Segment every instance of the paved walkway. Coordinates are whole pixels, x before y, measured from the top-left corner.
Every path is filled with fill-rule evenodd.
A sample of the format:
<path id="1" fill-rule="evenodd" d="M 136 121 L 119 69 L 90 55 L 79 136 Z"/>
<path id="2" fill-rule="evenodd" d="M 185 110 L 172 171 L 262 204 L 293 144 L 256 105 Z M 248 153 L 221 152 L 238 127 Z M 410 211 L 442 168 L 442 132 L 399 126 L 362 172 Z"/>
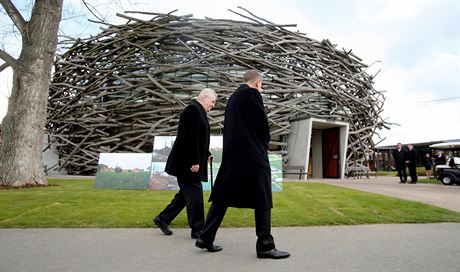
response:
<path id="1" fill-rule="evenodd" d="M 67 272 L 106 272 L 183 271 L 192 272 L 215 271 L 271 271 L 360 272 L 379 271 L 430 272 L 434 271 L 453 272 L 460 272 L 460 223 L 444 223 L 442 224 L 399 224 L 348 226 L 274 228 L 273 233 L 278 248 L 290 251 L 292 255 L 289 259 L 277 260 L 257 259 L 255 252 L 255 236 L 253 228 L 237 228 L 219 229 L 216 243 L 224 247 L 223 252 L 211 253 L 195 247 L 187 229 L 174 229 L 174 236 L 165 236 L 157 229 L 0 229 L 0 271 L 5 272 Z"/>

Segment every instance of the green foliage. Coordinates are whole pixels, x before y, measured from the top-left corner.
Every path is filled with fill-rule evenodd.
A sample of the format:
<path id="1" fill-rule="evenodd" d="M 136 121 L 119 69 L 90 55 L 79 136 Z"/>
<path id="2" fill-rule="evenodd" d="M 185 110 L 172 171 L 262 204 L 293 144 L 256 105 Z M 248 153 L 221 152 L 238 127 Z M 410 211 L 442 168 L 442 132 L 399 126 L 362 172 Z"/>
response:
<path id="1" fill-rule="evenodd" d="M 94 180 L 49 180 L 54 186 L 41 188 L 0 191 L 0 227 L 5 228 L 15 227 L 36 228 L 50 227 L 69 228 L 117 228 L 121 227 L 132 228 L 143 228 L 152 227 L 151 219 L 161 211 L 171 201 L 176 191 L 122 190 L 93 189 Z M 453 222 L 460 222 L 460 213 L 424 204 L 323 184 L 314 183 L 288 182 L 283 184 L 284 192 L 274 193 L 274 208 L 272 212 L 272 226 L 350 225 L 355 224 L 404 223 Z M 254 226 L 254 210 L 230 208 L 225 217 L 222 227 L 243 227 Z M 173 227 L 188 227 L 185 208 L 172 224 Z M 210 203 L 205 202 L 206 213 Z M 208 199 L 210 193 L 206 192 L 204 198 Z"/>

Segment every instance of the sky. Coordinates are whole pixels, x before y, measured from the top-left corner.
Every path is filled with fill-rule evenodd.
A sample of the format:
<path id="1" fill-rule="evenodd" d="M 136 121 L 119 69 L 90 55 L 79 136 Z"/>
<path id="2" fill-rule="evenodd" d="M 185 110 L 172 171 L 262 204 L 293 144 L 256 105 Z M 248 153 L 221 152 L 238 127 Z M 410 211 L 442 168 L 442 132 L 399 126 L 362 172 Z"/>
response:
<path id="1" fill-rule="evenodd" d="M 159 136 L 161 137 L 156 137 L 155 136 L 153 149 L 156 150 L 162 149 L 166 147 L 170 147 L 171 148 L 176 138 L 176 136 Z M 223 141 L 222 136 L 211 136 L 210 139 L 210 148 L 222 148 L 223 146 Z"/>
<path id="2" fill-rule="evenodd" d="M 104 164 L 110 167 L 114 168 L 118 166 L 124 169 L 133 169 L 137 168 L 145 170 L 151 165 L 152 155 L 151 153 L 104 153 L 100 155 L 99 164 Z"/>
<path id="3" fill-rule="evenodd" d="M 374 142 L 379 145 L 395 145 L 398 141 L 404 144 L 454 139 L 460 139 L 460 0 L 416 1 L 326 1 L 263 0 L 227 1 L 205 0 L 201 1 L 179 0 L 158 1 L 154 0 L 88 0 L 101 16 L 113 24 L 120 24 L 126 22 L 115 15 L 116 11 L 121 13 L 125 10 L 167 13 L 177 9 L 176 15 L 192 14 L 197 18 L 231 19 L 245 20 L 227 10 L 242 12 L 237 6 L 242 6 L 257 15 L 277 24 L 298 24 L 289 30 L 299 31 L 316 40 L 328 39 L 339 48 L 350 49 L 370 67 L 367 72 L 372 75 L 376 74 L 374 88 L 384 93 L 386 98 L 382 118 L 393 124 L 390 130 L 380 130 L 374 138 Z M 59 34 L 84 37 L 98 33 L 100 25 L 89 23 L 86 18 L 94 18 L 82 5 L 80 0 L 64 0 L 64 11 Z M 7 101 L 11 87 L 11 68 L 0 73 L 0 121 L 6 113 Z M 17 44 L 18 38 L 11 34 L 0 33 L 0 42 L 3 49 L 16 56 L 20 53 Z M 3 30 L 8 23 L 4 15 L 0 15 L 0 26 Z M 31 1 L 12 1 L 23 6 Z"/>

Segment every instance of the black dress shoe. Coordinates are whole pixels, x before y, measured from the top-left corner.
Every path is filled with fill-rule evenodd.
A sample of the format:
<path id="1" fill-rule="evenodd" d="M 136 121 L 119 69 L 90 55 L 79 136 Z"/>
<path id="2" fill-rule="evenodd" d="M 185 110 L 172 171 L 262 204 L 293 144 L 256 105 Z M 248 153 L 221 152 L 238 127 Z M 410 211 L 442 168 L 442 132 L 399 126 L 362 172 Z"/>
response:
<path id="1" fill-rule="evenodd" d="M 157 216 L 153 219 L 153 223 L 166 235 L 172 235 L 173 233 L 171 229 L 169 228 L 167 224 L 160 220 L 158 216 Z"/>
<path id="2" fill-rule="evenodd" d="M 206 243 L 202 240 L 199 238 L 197 238 L 195 245 L 195 246 L 199 248 L 208 250 L 210 252 L 217 252 L 222 250 L 223 248 L 220 246 L 215 245 L 212 243 Z"/>
<path id="3" fill-rule="evenodd" d="M 263 251 L 257 252 L 257 257 L 260 258 L 280 259 L 281 259 L 290 257 L 290 253 L 288 252 L 281 251 L 275 248 L 272 249 L 268 251 Z"/>

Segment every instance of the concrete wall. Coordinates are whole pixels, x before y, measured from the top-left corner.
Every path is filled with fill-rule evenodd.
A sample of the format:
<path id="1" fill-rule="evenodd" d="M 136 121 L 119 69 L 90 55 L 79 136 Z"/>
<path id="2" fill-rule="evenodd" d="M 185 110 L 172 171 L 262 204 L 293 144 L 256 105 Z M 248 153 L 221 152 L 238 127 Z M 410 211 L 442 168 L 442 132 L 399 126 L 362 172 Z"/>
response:
<path id="1" fill-rule="evenodd" d="M 345 126 L 340 127 L 339 142 L 340 143 L 339 148 L 339 157 L 340 173 L 342 180 L 345 176 L 346 158 L 347 147 L 348 143 L 349 129 L 349 124 L 345 124 L 347 125 Z"/>
<path id="2" fill-rule="evenodd" d="M 310 147 L 310 139 L 311 135 L 310 130 L 310 122 L 306 120 L 291 123 L 291 128 L 292 133 L 288 136 L 288 153 L 289 155 L 287 163 L 288 167 L 303 167 L 305 173 L 309 170 L 307 166 L 308 161 L 306 157 L 307 155 L 307 151 Z M 290 179 L 299 179 L 299 174 L 285 174 L 283 178 Z M 301 177 L 306 180 L 307 176 L 305 175 Z"/>
<path id="3" fill-rule="evenodd" d="M 310 124 L 307 120 L 300 121 L 291 123 L 291 131 L 294 132 L 290 134 L 288 138 L 288 155 L 289 153 L 288 162 L 288 166 L 306 166 L 306 155 L 305 151 L 308 150 L 310 144 L 309 140 L 310 136 Z"/>
<path id="4" fill-rule="evenodd" d="M 312 141 L 311 139 L 312 145 L 311 151 L 312 153 L 312 178 L 323 178 L 323 168 L 322 147 L 322 135 L 321 130 L 314 129 L 313 131 L 312 129 Z"/>

